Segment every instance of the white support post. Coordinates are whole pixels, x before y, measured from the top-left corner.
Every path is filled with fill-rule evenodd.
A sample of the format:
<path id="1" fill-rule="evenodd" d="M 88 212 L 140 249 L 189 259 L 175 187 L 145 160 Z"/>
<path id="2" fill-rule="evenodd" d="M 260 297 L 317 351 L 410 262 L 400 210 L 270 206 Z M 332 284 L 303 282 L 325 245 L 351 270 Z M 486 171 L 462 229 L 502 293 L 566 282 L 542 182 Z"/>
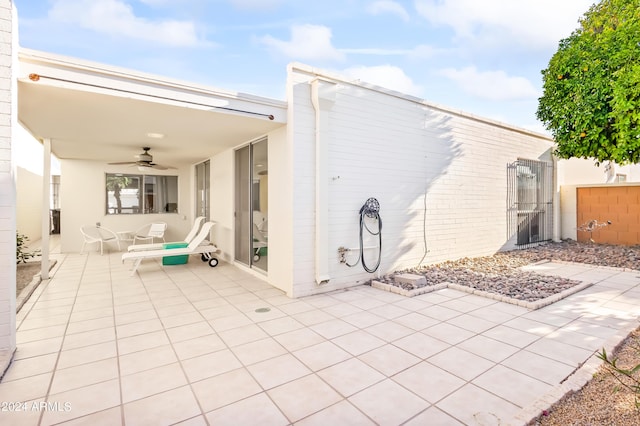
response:
<path id="1" fill-rule="evenodd" d="M 43 181 L 42 204 L 41 255 L 41 279 L 45 280 L 49 279 L 49 269 L 50 261 L 49 257 L 50 237 L 50 199 L 51 177 L 51 140 L 48 138 L 43 140 Z"/>
<path id="2" fill-rule="evenodd" d="M 553 233 L 552 238 L 554 242 L 561 242 L 562 230 L 561 226 L 562 216 L 561 208 L 560 189 L 559 166 L 558 158 L 554 155 L 552 155 L 553 161 L 553 181 L 554 186 L 553 203 L 552 201 L 553 209 Z"/>

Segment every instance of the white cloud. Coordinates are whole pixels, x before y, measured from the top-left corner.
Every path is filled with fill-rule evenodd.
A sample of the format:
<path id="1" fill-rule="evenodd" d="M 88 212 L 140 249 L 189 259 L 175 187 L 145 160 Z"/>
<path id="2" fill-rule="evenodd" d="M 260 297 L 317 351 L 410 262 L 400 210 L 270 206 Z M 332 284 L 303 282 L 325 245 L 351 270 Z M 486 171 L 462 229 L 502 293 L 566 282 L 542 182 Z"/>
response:
<path id="1" fill-rule="evenodd" d="M 291 41 L 286 41 L 280 40 L 268 35 L 261 38 L 261 42 L 276 51 L 295 60 L 310 60 L 314 61 L 327 60 L 344 60 L 344 54 L 334 47 L 331 43 L 332 33 L 330 28 L 323 26 L 305 24 L 307 25 L 295 25 L 291 27 Z"/>
<path id="2" fill-rule="evenodd" d="M 444 49 L 437 48 L 433 46 L 429 45 L 418 45 L 411 51 L 411 56 L 419 58 L 430 58 L 438 54 L 446 52 L 446 50 Z"/>
<path id="3" fill-rule="evenodd" d="M 367 12 L 373 15 L 390 14 L 395 15 L 406 21 L 410 21 L 410 15 L 402 5 L 395 1 L 389 0 L 379 0 L 370 4 L 367 8 Z"/>
<path id="4" fill-rule="evenodd" d="M 387 48 L 344 48 L 338 49 L 342 52 L 348 54 L 376 55 L 377 56 L 406 56 L 418 58 L 430 58 L 443 51 L 432 46 L 426 45 L 419 45 L 410 49 L 405 49 L 397 48 L 399 49 Z"/>
<path id="5" fill-rule="evenodd" d="M 540 96 L 539 92 L 527 78 L 507 75 L 504 71 L 491 71 L 479 72 L 475 67 L 471 66 L 461 69 L 447 68 L 440 71 L 439 74 L 455 82 L 465 92 L 473 96 L 483 99 L 494 101 L 505 101 L 538 98 Z"/>
<path id="6" fill-rule="evenodd" d="M 415 6 L 419 14 L 433 24 L 451 27 L 459 38 L 471 41 L 490 44 L 523 43 L 528 47 L 541 48 L 556 47 L 560 39 L 568 37 L 578 26 L 578 19 L 586 12 L 594 0 L 573 0 L 569 1 L 545 0 L 415 0 Z"/>
<path id="7" fill-rule="evenodd" d="M 411 49 L 399 49 L 377 48 L 344 48 L 339 50 L 344 53 L 351 54 L 378 55 L 376 56 L 398 56 L 409 55 L 415 52 Z"/>
<path id="8" fill-rule="evenodd" d="M 159 6 L 163 5 L 170 4 L 171 0 L 138 0 L 142 3 L 151 6 Z"/>
<path id="9" fill-rule="evenodd" d="M 78 25 L 83 28 L 106 34 L 148 41 L 175 47 L 186 47 L 204 44 L 197 36 L 195 25 L 192 21 L 165 20 L 154 21 L 136 16 L 131 6 L 120 0 L 56 0 L 49 12 L 49 17 L 55 21 Z"/>
<path id="10" fill-rule="evenodd" d="M 280 6 L 283 2 L 283 0 L 228 0 L 235 8 L 246 10 L 255 11 L 260 11 L 271 10 L 275 9 Z"/>
<path id="11" fill-rule="evenodd" d="M 379 66 L 359 66 L 351 67 L 341 71 L 340 73 L 350 78 L 359 80 L 410 95 L 419 96 L 422 92 L 422 88 L 414 83 L 410 77 L 406 75 L 402 69 L 398 67 L 390 65 L 381 65 Z"/>

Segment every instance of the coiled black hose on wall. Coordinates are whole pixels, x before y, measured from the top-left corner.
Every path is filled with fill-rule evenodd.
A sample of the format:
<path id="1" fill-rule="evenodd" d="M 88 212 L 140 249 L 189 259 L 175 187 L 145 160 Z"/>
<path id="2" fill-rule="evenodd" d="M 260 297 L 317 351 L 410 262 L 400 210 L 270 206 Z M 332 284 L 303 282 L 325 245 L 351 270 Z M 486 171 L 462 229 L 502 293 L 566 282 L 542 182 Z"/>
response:
<path id="1" fill-rule="evenodd" d="M 367 272 L 371 273 L 375 272 L 379 268 L 381 260 L 382 244 L 382 236 L 381 232 L 382 228 L 382 221 L 379 213 L 380 207 L 378 200 L 375 198 L 369 198 L 361 208 L 359 214 L 360 217 L 359 222 L 359 256 L 355 263 L 351 264 L 345 262 L 348 267 L 353 267 L 361 262 L 363 267 Z M 378 236 L 378 258 L 374 268 L 372 268 L 367 265 L 364 254 L 364 229 L 371 235 Z M 372 231 L 369 227 L 366 222 L 367 217 L 374 220 L 378 223 L 377 231 Z"/>

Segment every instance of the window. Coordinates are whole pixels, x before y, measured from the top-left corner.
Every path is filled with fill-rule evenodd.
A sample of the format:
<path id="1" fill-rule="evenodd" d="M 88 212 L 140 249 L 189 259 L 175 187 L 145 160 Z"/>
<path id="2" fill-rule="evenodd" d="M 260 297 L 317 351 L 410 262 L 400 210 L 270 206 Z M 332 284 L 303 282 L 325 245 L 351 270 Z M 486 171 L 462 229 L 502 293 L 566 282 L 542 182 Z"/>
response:
<path id="1" fill-rule="evenodd" d="M 173 176 L 118 174 L 106 173 L 106 214 L 136 214 L 159 213 L 177 213 L 178 193 L 178 176 Z"/>
<path id="2" fill-rule="evenodd" d="M 616 174 L 615 181 L 615 182 L 619 183 L 626 182 L 627 180 L 627 175 L 625 174 Z"/>

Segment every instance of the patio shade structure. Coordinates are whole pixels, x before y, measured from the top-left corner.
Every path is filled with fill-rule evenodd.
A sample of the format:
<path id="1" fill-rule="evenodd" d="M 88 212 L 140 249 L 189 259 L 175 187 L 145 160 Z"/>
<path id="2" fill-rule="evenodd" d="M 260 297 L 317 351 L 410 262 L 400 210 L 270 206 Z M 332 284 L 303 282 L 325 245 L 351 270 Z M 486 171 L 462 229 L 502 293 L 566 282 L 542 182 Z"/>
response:
<path id="1" fill-rule="evenodd" d="M 194 163 L 259 135 L 266 133 L 286 123 L 286 102 L 215 89 L 205 90 L 185 83 L 123 70 L 98 68 L 95 64 L 79 61 L 70 64 L 57 56 L 23 49 L 20 53 L 21 70 L 18 79 L 18 107 L 19 121 L 38 139 L 52 139 L 52 153 L 62 159 L 77 159 L 113 162 L 131 158 L 133 150 L 139 150 L 139 141 L 148 139 L 149 133 L 163 135 L 153 139 L 155 161 L 169 163 L 176 167 Z"/>
<path id="2" fill-rule="evenodd" d="M 19 53 L 20 69 L 18 73 L 18 117 L 21 124 L 45 146 L 44 164 L 49 164 L 51 153 L 60 159 L 97 161 L 107 163 L 131 159 L 142 143 L 153 147 L 155 161 L 175 167 L 187 167 L 207 158 L 286 124 L 286 102 L 239 93 L 209 88 L 116 68 L 106 68 L 102 65 L 81 61 L 69 62 L 67 58 L 21 48 Z M 48 210 L 43 218 L 43 239 L 48 239 Z M 48 274 L 48 252 L 43 253 L 43 278 Z M 50 185 L 48 173 L 44 173 L 43 189 Z M 49 242 L 43 241 L 44 248 Z"/>

